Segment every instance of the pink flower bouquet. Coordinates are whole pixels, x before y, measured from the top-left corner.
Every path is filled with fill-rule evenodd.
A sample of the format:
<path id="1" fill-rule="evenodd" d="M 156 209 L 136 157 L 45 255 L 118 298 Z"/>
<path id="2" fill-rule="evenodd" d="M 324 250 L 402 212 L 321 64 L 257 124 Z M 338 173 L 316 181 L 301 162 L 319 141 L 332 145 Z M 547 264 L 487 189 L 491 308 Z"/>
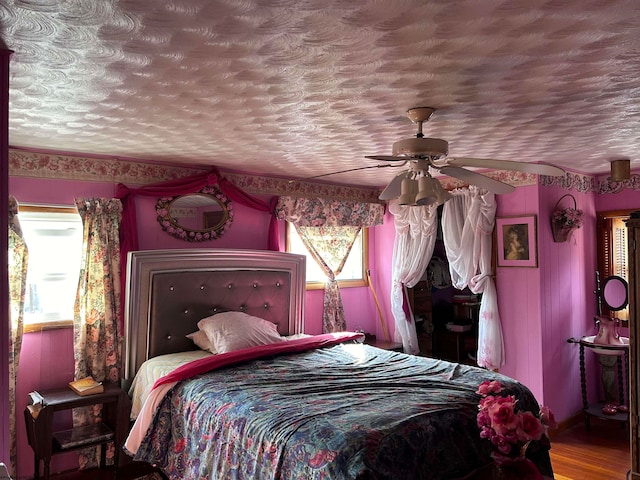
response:
<path id="1" fill-rule="evenodd" d="M 501 382 L 495 381 L 486 381 L 479 385 L 477 393 L 483 397 L 480 401 L 478 407 L 477 423 L 480 430 L 480 437 L 489 440 L 493 446 L 492 456 L 506 478 L 532 479 L 538 479 L 542 480 L 542 476 L 532 462 L 526 458 L 525 453 L 530 442 L 541 440 L 548 430 L 557 426 L 552 412 L 546 407 L 542 406 L 538 417 L 529 411 L 517 411 L 517 399 L 512 395 L 499 395 L 504 389 Z M 519 473 L 508 476 L 509 471 Z"/>

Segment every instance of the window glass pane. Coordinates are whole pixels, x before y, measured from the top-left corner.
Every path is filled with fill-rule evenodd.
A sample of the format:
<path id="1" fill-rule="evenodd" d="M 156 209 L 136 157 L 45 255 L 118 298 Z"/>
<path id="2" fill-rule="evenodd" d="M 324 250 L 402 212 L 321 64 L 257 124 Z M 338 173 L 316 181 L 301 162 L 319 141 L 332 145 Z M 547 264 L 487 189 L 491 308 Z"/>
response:
<path id="1" fill-rule="evenodd" d="M 48 210 L 44 207 L 23 212 L 22 207 L 18 216 L 28 250 L 29 255 L 25 304 L 25 323 L 35 323 L 73 319 L 73 310 L 79 275 L 82 246 L 82 223 L 79 215 L 73 208 L 66 212 Z"/>
<path id="2" fill-rule="evenodd" d="M 310 255 L 293 225 L 287 222 L 288 248 L 288 252 L 305 255 L 307 259 L 306 264 L 306 282 L 326 282 L 326 276 L 321 268 Z M 341 273 L 337 278 L 339 280 L 363 280 L 363 263 L 364 259 L 363 240 L 363 235 L 364 229 L 361 229 L 353 245 L 349 255 Z"/>

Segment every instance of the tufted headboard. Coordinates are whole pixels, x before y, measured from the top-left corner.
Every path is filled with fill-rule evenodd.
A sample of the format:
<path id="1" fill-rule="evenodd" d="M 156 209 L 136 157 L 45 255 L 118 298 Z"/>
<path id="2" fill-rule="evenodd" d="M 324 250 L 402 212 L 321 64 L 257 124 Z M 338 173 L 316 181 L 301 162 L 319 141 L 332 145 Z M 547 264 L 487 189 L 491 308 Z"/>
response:
<path id="1" fill-rule="evenodd" d="M 124 380 L 131 380 L 142 363 L 152 357 L 196 348 L 186 335 L 197 330 L 197 324 L 200 319 L 223 311 L 241 311 L 270 321 L 278 325 L 279 334 L 286 335 L 303 332 L 305 287 L 305 256 L 270 251 L 211 249 L 173 249 L 167 250 L 133 251 L 128 256 L 125 301 L 125 353 Z"/>

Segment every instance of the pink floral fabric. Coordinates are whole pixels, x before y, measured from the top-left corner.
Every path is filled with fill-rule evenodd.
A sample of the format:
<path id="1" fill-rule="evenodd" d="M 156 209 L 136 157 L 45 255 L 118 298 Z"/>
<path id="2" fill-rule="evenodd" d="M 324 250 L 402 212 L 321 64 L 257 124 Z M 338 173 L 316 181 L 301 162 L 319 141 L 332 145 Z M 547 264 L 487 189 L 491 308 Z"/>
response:
<path id="1" fill-rule="evenodd" d="M 76 199 L 76 205 L 83 222 L 83 254 L 80 277 L 74 310 L 74 339 L 75 379 L 91 376 L 98 381 L 119 382 L 121 367 L 121 338 L 119 330 L 120 298 L 120 254 L 119 227 L 122 215 L 122 203 L 116 199 Z M 74 409 L 74 425 L 79 426 L 98 422 L 101 416 L 101 408 L 96 406 L 84 409 Z M 79 455 L 80 468 L 86 468 L 98 464 L 98 448 L 82 450 Z M 113 459 L 113 445 L 107 451 L 107 459 Z"/>
<path id="2" fill-rule="evenodd" d="M 323 333 L 330 333 L 346 330 L 346 322 L 343 305 L 336 276 L 340 274 L 357 236 L 362 228 L 351 226 L 327 226 L 311 227 L 295 225 L 298 232 L 304 244 L 316 262 L 322 269 L 327 277 L 325 288 L 323 316 Z"/>
<path id="3" fill-rule="evenodd" d="M 353 226 L 368 227 L 382 224 L 385 208 L 383 204 L 347 201 L 319 198 L 304 198 L 281 196 L 278 200 L 275 210 L 276 218 L 294 223 L 299 226 L 317 227 L 322 226 Z"/>
<path id="4" fill-rule="evenodd" d="M 283 196 L 278 199 L 274 212 L 277 219 L 288 221 L 294 224 L 303 242 L 311 255 L 327 276 L 325 288 L 323 315 L 323 334 L 346 330 L 346 322 L 339 288 L 336 277 L 341 271 L 356 238 L 361 228 L 382 224 L 384 213 L 384 205 L 378 204 L 318 198 L 313 199 Z"/>
<path id="5" fill-rule="evenodd" d="M 23 325 L 28 257 L 28 249 L 23 237 L 18 217 L 18 203 L 14 197 L 9 196 L 9 217 L 8 261 L 9 273 L 10 313 L 11 313 L 9 343 L 9 406 L 10 467 L 15 475 L 17 457 L 16 442 L 16 383 L 23 332 Z"/>

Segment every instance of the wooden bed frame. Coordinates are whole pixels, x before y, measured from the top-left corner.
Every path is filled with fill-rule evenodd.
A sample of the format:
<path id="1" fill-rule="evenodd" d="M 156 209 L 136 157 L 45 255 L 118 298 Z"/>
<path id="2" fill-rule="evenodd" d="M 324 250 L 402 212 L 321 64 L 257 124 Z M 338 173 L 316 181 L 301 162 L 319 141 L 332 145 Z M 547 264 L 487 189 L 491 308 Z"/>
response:
<path id="1" fill-rule="evenodd" d="M 155 356 L 196 349 L 192 341 L 185 336 L 197 330 L 197 324 L 200 319 L 225 311 L 241 311 L 275 323 L 281 336 L 304 332 L 305 256 L 269 251 L 213 249 L 172 249 L 129 252 L 125 298 L 125 346 L 124 385 L 130 383 L 143 362 Z"/>

